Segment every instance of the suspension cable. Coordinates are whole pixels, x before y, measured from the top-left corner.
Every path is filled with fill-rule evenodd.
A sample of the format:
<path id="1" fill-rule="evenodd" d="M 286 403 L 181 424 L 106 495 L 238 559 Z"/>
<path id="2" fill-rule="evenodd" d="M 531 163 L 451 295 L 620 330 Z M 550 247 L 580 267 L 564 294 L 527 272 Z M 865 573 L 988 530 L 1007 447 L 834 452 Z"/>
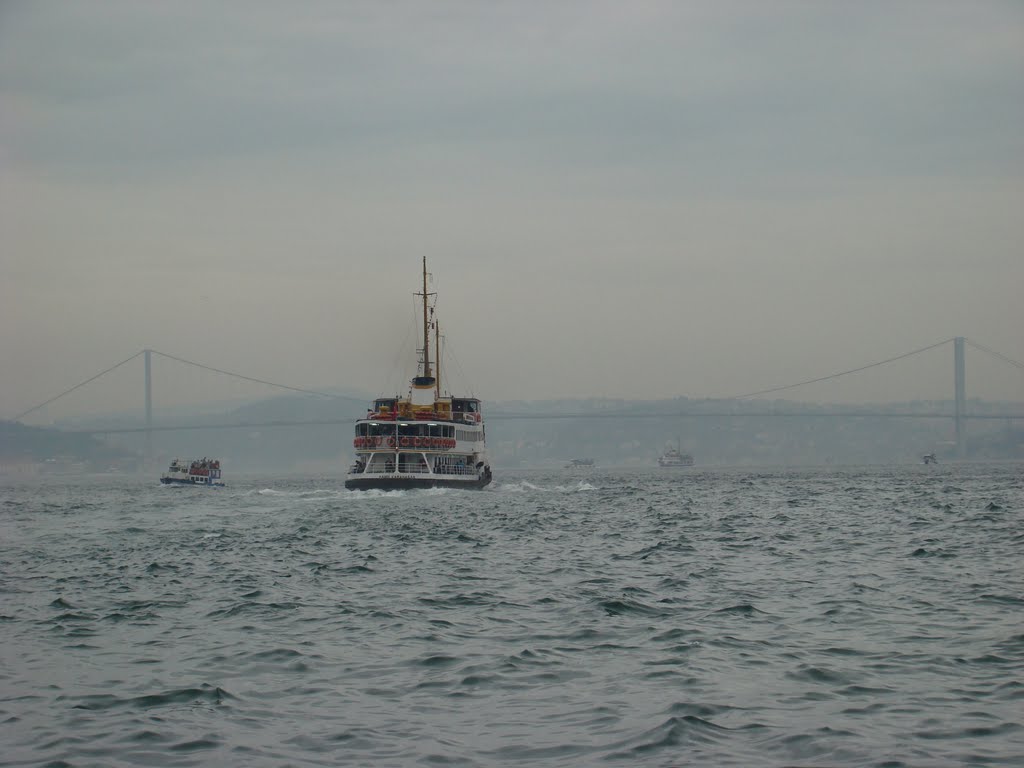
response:
<path id="1" fill-rule="evenodd" d="M 273 382 L 228 371 L 188 360 L 153 349 L 153 353 L 172 360 L 202 369 L 244 380 L 290 391 L 330 398 L 363 402 L 363 399 L 349 396 L 327 393 Z"/>
<path id="2" fill-rule="evenodd" d="M 810 384 L 829 380 L 883 365 L 903 359 L 950 343 L 954 339 L 950 338 L 934 344 L 924 347 L 890 358 L 848 370 L 787 385 L 779 386 L 731 397 L 726 399 L 743 399 L 790 389 Z"/>
<path id="3" fill-rule="evenodd" d="M 19 421 L 26 416 L 46 406 L 110 372 L 131 361 L 143 354 L 145 350 L 141 350 L 130 357 L 104 370 L 88 379 L 41 403 L 19 414 L 12 419 L 14 421 Z"/>
<path id="4" fill-rule="evenodd" d="M 1024 370 L 1024 364 L 1010 358 L 998 352 L 970 339 L 965 339 L 967 343 L 971 346 L 996 357 L 1020 369 Z"/>
<path id="5" fill-rule="evenodd" d="M 446 334 L 445 338 L 446 356 L 450 356 L 455 365 L 459 376 L 464 383 L 465 386 L 468 386 L 470 396 L 472 396 L 475 391 L 473 385 L 455 354 L 454 349 L 450 351 L 448 349 L 449 343 Z"/>

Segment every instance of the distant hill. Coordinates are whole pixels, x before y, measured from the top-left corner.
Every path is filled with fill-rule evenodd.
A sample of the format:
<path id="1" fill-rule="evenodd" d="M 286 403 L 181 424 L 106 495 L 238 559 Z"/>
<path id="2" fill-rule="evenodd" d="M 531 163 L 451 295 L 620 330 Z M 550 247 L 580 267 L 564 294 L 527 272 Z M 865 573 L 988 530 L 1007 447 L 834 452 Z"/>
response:
<path id="1" fill-rule="evenodd" d="M 951 401 L 842 405 L 785 401 L 747 401 L 678 398 L 655 401 L 597 399 L 484 402 L 489 450 L 496 467 L 562 466 L 572 458 L 592 458 L 600 465 L 656 466 L 657 457 L 671 444 L 692 455 L 698 465 L 916 463 L 924 453 L 935 453 L 943 462 L 955 457 L 952 419 L 883 418 L 856 414 L 868 411 L 876 414 L 953 413 Z M 344 422 L 363 416 L 371 399 L 285 395 L 229 408 L 197 407 L 177 418 L 154 418 L 155 424 L 244 424 L 239 429 L 163 431 L 152 435 L 151 465 L 158 467 L 170 456 L 216 456 L 234 471 L 343 471 L 352 458 L 352 426 Z M 100 439 L 7 423 L 1 435 L 0 454 L 36 460 L 62 454 L 81 457 L 142 456 L 147 452 L 144 434 L 111 435 Z M 1024 438 L 1016 423 L 1000 419 L 967 423 L 967 459 L 1010 460 L 1024 458 Z M 1022 413 L 1024 404 L 969 401 L 968 410 L 974 413 Z M 255 425 L 282 421 L 311 422 L 314 426 L 260 427 Z M 124 414 L 128 426 L 141 426 L 141 418 Z"/>
<path id="2" fill-rule="evenodd" d="M 29 426 L 17 422 L 0 421 L 0 459 L 6 462 L 27 461 L 43 461 L 53 458 L 68 458 L 84 461 L 98 461 L 116 458 L 123 456 L 123 452 L 90 435 L 67 433 L 59 430 Z"/>
<path id="3" fill-rule="evenodd" d="M 251 422 L 280 421 L 310 421 L 353 418 L 364 415 L 372 398 L 365 399 L 342 396 L 331 398 L 285 395 L 237 407 L 224 415 L 226 421 L 246 423 Z"/>

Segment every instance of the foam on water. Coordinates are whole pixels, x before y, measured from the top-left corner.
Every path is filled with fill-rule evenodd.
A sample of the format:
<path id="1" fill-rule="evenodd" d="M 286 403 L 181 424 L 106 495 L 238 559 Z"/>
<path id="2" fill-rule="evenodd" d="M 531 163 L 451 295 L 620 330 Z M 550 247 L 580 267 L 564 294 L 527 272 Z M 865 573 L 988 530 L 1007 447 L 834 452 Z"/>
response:
<path id="1" fill-rule="evenodd" d="M 599 490 L 596 486 L 582 480 L 570 485 L 558 484 L 551 486 L 543 486 L 522 480 L 517 482 L 496 483 L 493 487 L 494 491 L 509 493 L 540 492 L 559 493 L 573 493 L 582 491 Z"/>
<path id="2" fill-rule="evenodd" d="M 150 482 L 32 484 L 4 487 L 0 513 L 0 765 L 571 765 L 858 766 L 1012 764 L 1024 763 L 1024 639 L 1020 619 L 1024 598 L 1024 484 L 1020 466 L 943 466 L 899 468 L 634 472 L 594 469 L 584 480 L 565 472 L 500 473 L 490 490 L 346 491 L 341 480 L 280 478 L 236 482 L 219 492 L 167 494 Z"/>

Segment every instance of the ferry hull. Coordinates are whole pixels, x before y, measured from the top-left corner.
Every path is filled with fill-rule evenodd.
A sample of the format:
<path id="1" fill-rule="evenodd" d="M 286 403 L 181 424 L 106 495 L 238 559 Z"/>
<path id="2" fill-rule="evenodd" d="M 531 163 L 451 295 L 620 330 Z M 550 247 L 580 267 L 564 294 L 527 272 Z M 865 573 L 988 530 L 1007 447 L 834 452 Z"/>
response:
<path id="1" fill-rule="evenodd" d="M 196 481 L 189 479 L 185 479 L 162 477 L 160 479 L 161 484 L 190 486 L 211 487 L 224 487 L 224 483 L 218 482 L 209 483 Z"/>
<path id="2" fill-rule="evenodd" d="M 489 484 L 492 478 L 489 476 L 464 480 L 448 478 L 430 478 L 426 477 L 412 478 L 396 478 L 366 477 L 350 478 L 345 481 L 345 488 L 351 490 L 380 490 L 387 491 L 438 488 L 457 488 L 469 490 L 481 490 Z"/>

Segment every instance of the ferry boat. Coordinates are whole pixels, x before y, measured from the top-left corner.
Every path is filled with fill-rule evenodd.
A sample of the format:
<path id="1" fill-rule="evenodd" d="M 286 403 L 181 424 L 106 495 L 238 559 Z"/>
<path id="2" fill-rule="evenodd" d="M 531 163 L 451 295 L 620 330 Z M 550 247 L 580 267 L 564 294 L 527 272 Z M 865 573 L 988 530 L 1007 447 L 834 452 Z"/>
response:
<path id="1" fill-rule="evenodd" d="M 428 292 L 425 257 L 423 263 L 423 291 L 414 295 L 422 296 L 422 356 L 406 397 L 381 397 L 376 399 L 366 416 L 356 421 L 353 443 L 356 453 L 354 462 L 346 476 L 345 487 L 354 490 L 397 490 L 440 487 L 482 489 L 492 481 L 492 473 L 486 449 L 486 434 L 480 399 L 473 397 L 455 397 L 442 390 L 440 364 L 440 331 L 428 298 L 436 294 Z M 430 329 L 434 329 L 435 359 L 431 360 Z"/>
<path id="2" fill-rule="evenodd" d="M 160 480 L 162 484 L 216 486 L 224 487 L 224 483 L 221 480 L 221 472 L 220 461 L 215 459 L 209 459 L 205 458 L 197 460 L 180 459 L 176 458 L 171 461 L 168 471 L 161 476 Z"/>
<path id="3" fill-rule="evenodd" d="M 694 462 L 693 458 L 690 454 L 682 453 L 678 447 L 670 447 L 658 458 L 658 463 L 659 467 L 667 468 L 676 467 L 685 467 L 692 466 Z"/>

